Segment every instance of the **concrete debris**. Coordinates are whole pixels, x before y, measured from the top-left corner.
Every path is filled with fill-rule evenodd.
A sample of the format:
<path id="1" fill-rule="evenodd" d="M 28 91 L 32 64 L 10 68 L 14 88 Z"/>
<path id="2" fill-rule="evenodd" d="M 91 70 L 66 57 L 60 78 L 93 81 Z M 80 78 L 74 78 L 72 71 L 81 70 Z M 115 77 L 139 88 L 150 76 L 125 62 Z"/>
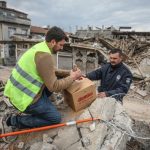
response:
<path id="1" fill-rule="evenodd" d="M 131 69 L 134 79 L 129 92 L 123 99 L 123 105 L 115 101 L 115 99 L 109 97 L 101 99 L 102 98 L 97 98 L 91 105 L 91 106 L 73 116 L 72 113 L 69 118 L 65 113 L 70 113 L 70 110 L 64 100 L 63 93 L 55 93 L 49 98 L 64 115 L 63 120 L 77 120 L 91 118 L 100 118 L 100 120 L 98 121 L 83 123 L 71 126 L 44 131 L 42 133 L 32 133 L 19 137 L 17 141 L 9 144 L 2 142 L 0 144 L 0 149 L 7 149 L 11 146 L 11 149 L 28 149 L 33 150 L 37 149 L 46 150 L 102 150 L 132 150 L 130 149 L 138 150 L 143 148 L 148 150 L 150 144 L 149 140 L 143 140 L 131 137 L 125 134 L 127 131 L 127 133 L 144 137 L 149 137 L 150 129 L 150 79 L 150 45 L 149 41 L 146 37 L 130 35 L 122 35 L 120 32 L 112 31 L 116 38 L 109 37 L 105 38 L 109 35 L 93 34 L 90 30 L 91 36 L 86 32 L 83 37 L 80 33 L 70 37 L 72 42 L 65 44 L 64 49 L 61 53 L 59 53 L 58 59 L 66 58 L 63 60 L 70 63 L 65 64 L 65 63 L 58 64 L 58 68 L 70 70 L 73 67 L 69 64 L 77 64 L 83 73 L 86 73 L 91 71 L 105 63 L 108 59 L 109 50 L 113 48 L 121 48 L 123 51 L 125 56 L 124 61 L 127 66 Z M 7 98 L 3 97 L 3 92 L 5 84 L 11 73 L 12 67 L 0 66 L 0 117 L 8 113 L 18 113 L 9 102 Z"/>
<path id="2" fill-rule="evenodd" d="M 96 125 L 94 121 L 89 127 L 91 132 L 95 130 L 96 129 Z"/>
<path id="3" fill-rule="evenodd" d="M 37 149 L 42 150 L 59 150 L 56 146 L 48 143 L 36 142 L 38 143 L 35 143 L 31 146 L 29 150 L 39 150 Z"/>
<path id="4" fill-rule="evenodd" d="M 127 139 L 128 139 L 124 133 L 117 131 L 114 128 L 113 131 L 112 136 L 110 136 L 110 129 L 112 129 L 112 127 L 110 127 L 102 121 L 98 121 L 96 122 L 95 123 L 95 130 L 90 131 L 90 127 L 92 124 L 92 122 L 88 123 L 84 123 L 77 125 L 77 129 L 75 126 L 69 127 L 63 128 L 65 129 L 60 129 L 58 133 L 58 136 L 55 137 L 53 144 L 57 146 L 59 149 L 63 149 L 64 150 L 69 147 L 75 143 L 79 141 L 81 141 L 82 145 L 83 148 L 96 150 L 97 149 L 101 149 L 101 147 L 108 149 L 107 148 L 108 144 L 105 144 L 109 142 L 108 141 L 112 142 L 114 144 L 113 146 L 111 146 L 115 148 L 115 144 L 120 146 L 126 145 Z M 90 107 L 83 112 L 79 119 L 83 119 L 87 117 L 99 117 L 104 116 L 103 120 L 105 117 L 106 121 L 114 118 L 113 123 L 114 121 L 114 124 L 116 119 L 117 121 L 116 125 L 119 121 L 119 125 L 120 125 L 124 124 L 124 129 L 130 130 L 132 124 L 130 119 L 127 115 L 127 114 L 122 115 L 123 111 L 123 107 L 119 104 L 116 108 L 116 101 L 112 98 L 107 99 L 103 98 L 105 99 L 96 99 Z M 111 108 L 114 112 L 110 119 L 110 117 L 107 117 L 113 112 L 108 110 Z M 94 107 L 96 108 L 96 106 L 102 106 L 98 109 L 94 109 Z M 123 124 L 123 119 L 126 120 L 127 124 L 125 123 Z M 106 111 L 102 110 L 104 106 Z M 79 149 L 81 146 L 80 144 L 79 147 L 75 147 Z M 118 109 L 116 113 L 115 109 Z M 70 139 L 67 142 L 66 139 Z M 112 105 L 114 107 L 109 107 Z M 105 143 L 105 142 L 106 138 L 107 142 Z M 118 144 L 118 140 L 120 143 Z M 120 116 L 121 114 L 121 117 L 117 117 Z M 116 143 L 113 142 L 117 141 L 116 142 Z M 64 144 L 65 141 L 65 146 Z"/>
<path id="5" fill-rule="evenodd" d="M 136 92 L 142 96 L 145 97 L 147 95 L 147 91 L 145 90 L 136 89 L 138 90 Z"/>
<path id="6" fill-rule="evenodd" d="M 80 141 L 76 143 L 75 143 L 69 147 L 65 149 L 68 150 L 86 150 L 82 145 L 81 141 Z"/>
<path id="7" fill-rule="evenodd" d="M 43 134 L 43 143 L 52 143 L 53 141 L 53 139 L 47 134 Z"/>
<path id="8" fill-rule="evenodd" d="M 145 58 L 140 62 L 140 66 L 144 74 L 148 77 L 150 77 L 150 58 Z"/>
<path id="9" fill-rule="evenodd" d="M 19 142 L 17 147 L 20 149 L 23 149 L 24 145 L 24 142 Z"/>
<path id="10" fill-rule="evenodd" d="M 109 133 L 105 140 L 103 145 L 102 146 L 100 150 L 125 150 L 126 148 L 126 144 L 128 140 L 128 136 L 123 133 L 119 131 L 117 131 L 113 129 L 109 132 Z"/>
<path id="11" fill-rule="evenodd" d="M 82 142 L 84 147 L 89 150 L 94 149 L 92 150 L 100 149 L 102 144 L 104 141 L 104 139 L 108 133 L 107 132 L 107 126 L 105 124 L 101 123 L 97 124 L 97 125 L 95 130 L 91 132 L 89 129 L 85 128 L 81 128 L 80 130 L 82 138 Z"/>
<path id="12" fill-rule="evenodd" d="M 101 120 L 102 119 L 106 121 L 108 121 L 112 119 L 115 111 L 114 107 L 115 108 L 116 103 L 114 99 L 112 101 L 108 99 L 112 99 L 108 97 L 102 99 L 101 99 L 102 98 L 97 98 L 97 100 L 93 102 L 89 109 L 90 113 L 91 113 L 93 118 L 99 118 L 99 116 Z M 109 100 L 109 104 L 108 102 Z"/>
<path id="13" fill-rule="evenodd" d="M 31 150 L 38 149 L 44 150 L 48 149 L 55 150 L 85 150 L 115 149 L 124 149 L 129 138 L 130 137 L 123 133 L 125 132 L 120 131 L 120 128 L 129 132 L 131 132 L 132 124 L 132 122 L 124 110 L 123 106 L 114 99 L 112 98 L 105 98 L 101 99 L 97 98 L 91 105 L 89 108 L 85 109 L 85 111 L 79 116 L 78 120 L 83 119 L 98 117 L 100 118 L 100 120 L 92 122 L 83 123 L 72 126 L 69 126 L 61 128 L 57 128 L 57 132 L 54 133 L 56 134 L 50 134 L 56 129 L 52 130 L 43 132 L 43 135 L 41 140 L 32 136 L 36 135 L 34 133 L 30 134 L 29 138 L 25 138 L 26 140 L 21 139 L 23 140 L 18 145 L 20 148 L 22 145 L 23 149 L 27 148 Z M 114 129 L 113 125 L 118 127 Z M 27 139 L 31 141 L 27 142 Z M 41 133 L 37 134 L 38 135 Z"/>
<path id="14" fill-rule="evenodd" d="M 73 144 L 79 141 L 80 139 L 77 128 L 76 126 L 69 126 L 71 127 L 67 127 L 59 130 L 58 134 L 55 138 L 53 142 L 53 144 L 57 146 L 58 148 L 64 150 L 69 147 Z"/>

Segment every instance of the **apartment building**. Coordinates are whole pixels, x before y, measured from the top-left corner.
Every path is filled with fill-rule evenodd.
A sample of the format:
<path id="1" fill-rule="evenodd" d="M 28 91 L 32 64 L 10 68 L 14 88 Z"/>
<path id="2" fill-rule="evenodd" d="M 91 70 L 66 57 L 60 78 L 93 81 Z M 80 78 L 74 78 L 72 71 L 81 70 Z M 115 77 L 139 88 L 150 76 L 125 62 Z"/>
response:
<path id="1" fill-rule="evenodd" d="M 14 64 L 16 63 L 16 51 L 15 53 L 16 46 L 16 42 L 14 41 L 12 41 L 12 36 L 16 35 L 23 37 L 27 37 L 30 33 L 31 20 L 28 18 L 28 14 L 25 13 L 14 9 L 10 8 L 7 7 L 7 3 L 4 1 L 0 1 L 0 55 L 2 63 L 3 64 L 5 65 Z M 25 48 L 26 48 L 26 45 L 21 45 Z"/>

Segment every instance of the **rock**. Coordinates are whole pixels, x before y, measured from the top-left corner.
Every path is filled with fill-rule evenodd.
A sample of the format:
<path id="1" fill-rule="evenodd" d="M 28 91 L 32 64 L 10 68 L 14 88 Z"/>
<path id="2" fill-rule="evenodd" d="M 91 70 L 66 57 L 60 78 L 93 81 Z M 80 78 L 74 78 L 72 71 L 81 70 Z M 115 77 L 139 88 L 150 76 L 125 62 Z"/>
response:
<path id="1" fill-rule="evenodd" d="M 90 113 L 92 114 L 93 118 L 99 118 L 103 120 L 111 120 L 113 117 L 115 110 L 116 100 L 113 98 L 108 97 L 104 98 L 97 98 L 91 105 L 89 109 Z"/>
<path id="2" fill-rule="evenodd" d="M 84 146 L 83 148 L 82 145 L 81 141 L 80 141 L 76 143 L 67 148 L 66 150 L 85 150 Z"/>
<path id="3" fill-rule="evenodd" d="M 59 130 L 58 135 L 58 137 L 57 135 L 53 142 L 53 144 L 57 146 L 60 150 L 64 150 L 69 147 L 75 143 L 80 140 L 80 139 L 77 128 L 76 126 L 68 126 L 64 128 Z"/>
<path id="4" fill-rule="evenodd" d="M 144 97 L 147 96 L 147 91 L 145 90 L 136 89 L 138 90 L 136 92 L 142 96 Z"/>
<path id="5" fill-rule="evenodd" d="M 53 141 L 53 139 L 47 134 L 43 134 L 43 143 L 52 143 Z"/>
<path id="6" fill-rule="evenodd" d="M 80 116 L 78 120 L 84 120 L 85 119 L 92 118 L 92 116 L 90 114 L 88 109 L 85 109 L 84 111 Z M 92 124 L 92 122 L 86 122 L 78 124 L 77 123 L 77 127 L 85 127 L 89 128 L 90 124 Z"/>
<path id="7" fill-rule="evenodd" d="M 48 143 L 36 142 L 38 143 L 34 143 L 30 148 L 30 150 L 58 150 L 58 148 L 54 145 Z"/>
<path id="8" fill-rule="evenodd" d="M 133 133 L 131 128 L 132 126 L 132 121 L 127 114 L 124 109 L 122 105 L 118 102 L 117 101 L 115 111 L 113 119 L 112 118 L 111 122 L 107 122 L 109 123 L 105 122 L 110 126 L 110 129 L 107 136 L 101 149 L 104 150 L 110 150 L 108 149 L 112 150 L 116 149 L 117 150 L 125 150 L 127 141 L 128 141 L 129 137 L 128 135 L 127 135 L 123 132 L 121 131 L 127 131 L 127 132 L 132 134 Z"/>
<path id="9" fill-rule="evenodd" d="M 19 149 L 23 149 L 24 145 L 24 142 L 19 142 L 17 146 Z"/>
<path id="10" fill-rule="evenodd" d="M 120 127 L 125 130 L 129 132 L 132 132 L 132 128 L 131 130 L 132 126 L 132 122 L 133 123 L 131 119 L 125 110 L 122 104 L 121 104 L 117 102 L 116 105 L 116 107 L 114 117 L 112 120 L 113 123 L 119 127 Z"/>
<path id="11" fill-rule="evenodd" d="M 82 141 L 85 148 L 89 150 L 95 150 L 100 149 L 102 142 L 103 144 L 104 139 L 107 134 L 107 126 L 105 124 L 101 123 L 99 123 L 96 127 L 96 129 L 92 132 L 87 128 L 80 128 L 81 135 L 82 137 Z"/>
<path id="12" fill-rule="evenodd" d="M 100 150 L 125 150 L 127 141 L 128 140 L 127 136 L 119 131 L 114 130 L 116 129 L 111 129 L 111 130 L 105 140 Z"/>
<path id="13" fill-rule="evenodd" d="M 148 58 L 144 58 L 140 63 L 140 67 L 142 70 L 145 75 L 146 73 L 147 78 L 149 76 L 150 78 L 150 59 Z"/>

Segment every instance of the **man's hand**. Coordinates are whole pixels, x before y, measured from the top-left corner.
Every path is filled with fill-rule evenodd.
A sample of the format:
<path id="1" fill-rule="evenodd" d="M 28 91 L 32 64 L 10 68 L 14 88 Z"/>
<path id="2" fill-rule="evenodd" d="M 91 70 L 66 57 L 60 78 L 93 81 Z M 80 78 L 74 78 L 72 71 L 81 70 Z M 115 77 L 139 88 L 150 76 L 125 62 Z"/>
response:
<path id="1" fill-rule="evenodd" d="M 71 70 L 70 75 L 71 76 L 73 80 L 75 80 L 79 79 L 82 75 L 81 71 L 78 67 L 76 70 L 77 71 Z"/>
<path id="2" fill-rule="evenodd" d="M 97 97 L 102 98 L 107 97 L 105 92 L 101 92 L 97 94 Z"/>
<path id="3" fill-rule="evenodd" d="M 81 75 L 83 76 L 81 77 L 86 78 L 86 75 L 84 74 Z"/>

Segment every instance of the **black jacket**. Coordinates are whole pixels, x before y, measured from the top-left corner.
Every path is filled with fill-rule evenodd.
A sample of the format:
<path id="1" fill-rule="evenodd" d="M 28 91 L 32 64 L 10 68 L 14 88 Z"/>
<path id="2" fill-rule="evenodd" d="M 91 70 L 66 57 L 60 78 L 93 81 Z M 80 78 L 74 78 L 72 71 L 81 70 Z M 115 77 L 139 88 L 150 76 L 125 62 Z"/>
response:
<path id="1" fill-rule="evenodd" d="M 122 63 L 119 64 L 114 67 L 112 67 L 110 63 L 108 63 L 106 64 L 100 68 L 87 74 L 86 73 L 86 77 L 90 79 L 91 80 L 101 80 L 101 84 L 98 88 L 98 92 L 105 92 L 107 96 L 113 96 L 117 99 L 121 100 L 123 96 L 127 93 L 132 82 L 132 75 L 129 69 Z"/>

